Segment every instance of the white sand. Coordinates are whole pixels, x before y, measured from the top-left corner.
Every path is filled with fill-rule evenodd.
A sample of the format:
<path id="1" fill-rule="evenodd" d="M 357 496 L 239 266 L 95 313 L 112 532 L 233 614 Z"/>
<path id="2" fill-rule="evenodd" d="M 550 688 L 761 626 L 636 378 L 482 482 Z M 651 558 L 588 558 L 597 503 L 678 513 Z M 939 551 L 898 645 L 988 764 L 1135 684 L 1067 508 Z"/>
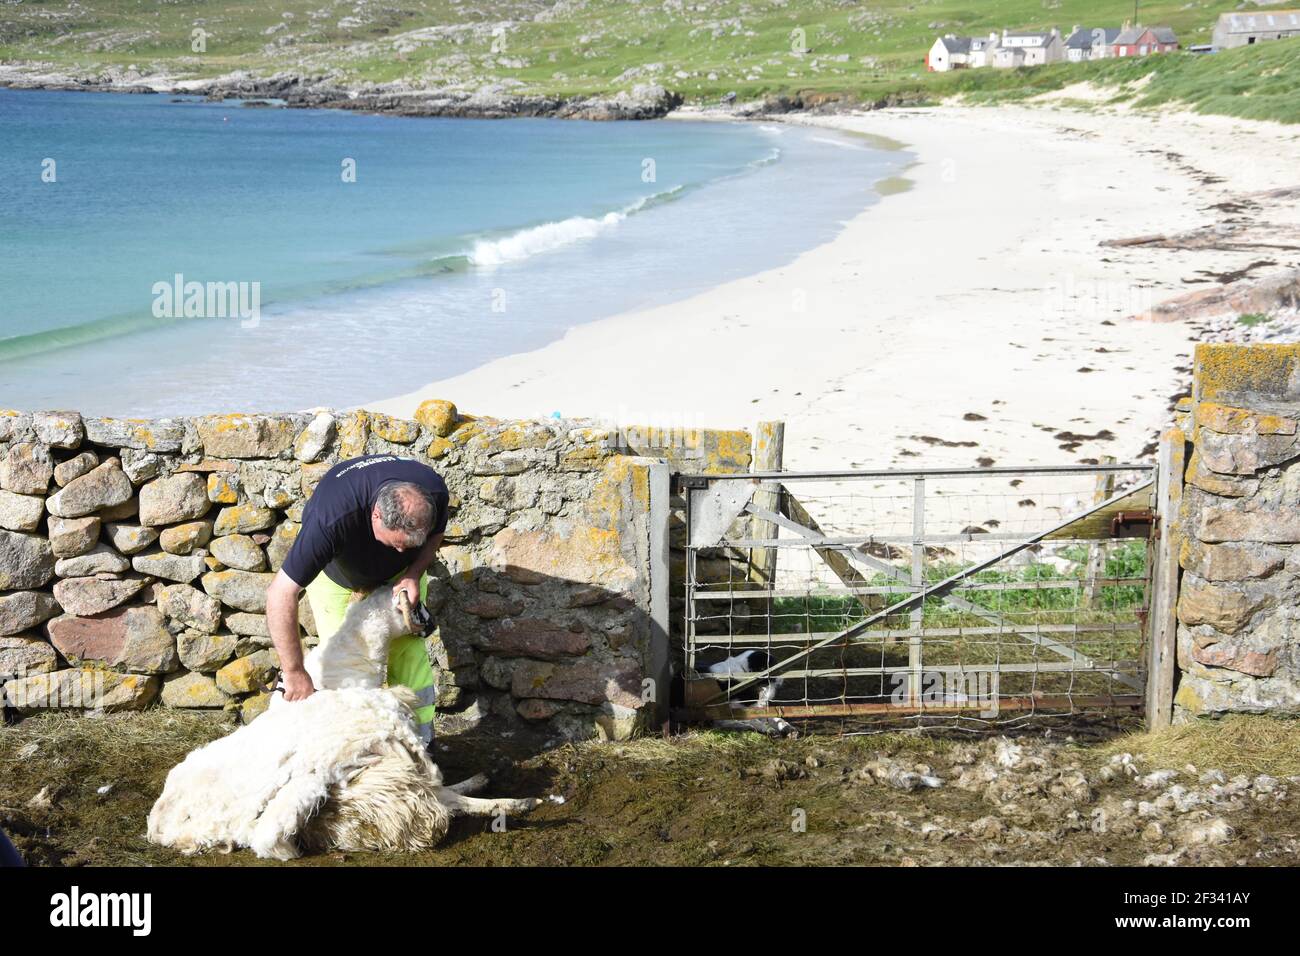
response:
<path id="1" fill-rule="evenodd" d="M 1169 399 L 1190 380 L 1191 331 L 1185 325 L 1132 322 L 1125 317 L 1209 282 L 1186 284 L 1201 269 L 1224 271 L 1266 256 L 1244 253 L 1099 248 L 1098 241 L 1196 227 L 1224 217 L 1206 207 L 1247 191 L 1300 184 L 1285 160 L 1296 155 L 1300 129 L 1195 115 L 1103 114 L 1039 106 L 1014 108 L 949 107 L 791 120 L 889 136 L 907 144 L 919 162 L 907 173 L 915 188 L 889 197 L 854 218 L 835 239 L 778 269 L 728 283 L 682 302 L 579 326 L 545 348 L 501 359 L 370 408 L 408 416 L 425 397 L 447 398 L 469 412 L 505 417 L 592 416 L 620 424 L 745 427 L 766 419 L 786 420 L 786 468 L 975 466 L 980 457 L 1002 464 L 1068 464 L 1105 455 L 1133 461 L 1168 419 Z M 1063 450 L 1057 430 L 1093 435 L 1106 428 L 1117 437 Z M 918 442 L 911 435 L 977 443 L 977 447 L 946 447 Z M 1196 170 L 1225 177 L 1223 184 L 1203 185 Z"/>

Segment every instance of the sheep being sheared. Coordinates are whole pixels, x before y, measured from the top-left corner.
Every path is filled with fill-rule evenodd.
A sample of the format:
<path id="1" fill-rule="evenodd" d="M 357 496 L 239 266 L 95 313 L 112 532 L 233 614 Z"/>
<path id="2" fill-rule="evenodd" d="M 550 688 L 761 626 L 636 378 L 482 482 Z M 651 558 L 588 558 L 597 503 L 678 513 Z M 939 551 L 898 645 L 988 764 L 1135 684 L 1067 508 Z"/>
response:
<path id="1" fill-rule="evenodd" d="M 382 587 L 351 606 L 339 630 L 310 653 L 305 665 L 318 690 L 305 700 L 288 703 L 277 693 L 265 714 L 231 734 L 193 752 L 169 773 L 162 793 L 149 814 L 148 839 L 190 855 L 211 848 L 249 847 L 260 857 L 287 859 L 322 850 L 419 850 L 433 847 L 446 834 L 452 816 L 527 813 L 541 802 L 535 799 L 477 799 L 470 796 L 488 784 L 483 774 L 446 788 L 440 771 L 427 754 L 415 725 L 416 696 L 404 687 L 383 688 L 389 644 L 397 635 L 427 633 L 433 625 L 423 604 L 413 608 L 404 593 Z"/>

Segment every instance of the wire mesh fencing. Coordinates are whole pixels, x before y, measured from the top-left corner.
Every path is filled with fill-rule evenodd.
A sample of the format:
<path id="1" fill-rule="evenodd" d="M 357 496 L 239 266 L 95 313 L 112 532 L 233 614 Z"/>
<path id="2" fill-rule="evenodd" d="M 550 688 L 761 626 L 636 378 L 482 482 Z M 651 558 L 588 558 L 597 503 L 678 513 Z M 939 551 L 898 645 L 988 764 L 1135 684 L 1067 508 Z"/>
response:
<path id="1" fill-rule="evenodd" d="M 687 476 L 684 627 L 681 664 L 688 708 L 711 716 L 774 716 L 837 721 L 844 732 L 910 724 L 976 729 L 1051 718 L 1118 719 L 1140 714 L 1144 681 L 1144 638 L 1151 564 L 1152 472 L 1142 465 L 1101 465 L 1062 468 L 816 473 L 740 476 Z"/>

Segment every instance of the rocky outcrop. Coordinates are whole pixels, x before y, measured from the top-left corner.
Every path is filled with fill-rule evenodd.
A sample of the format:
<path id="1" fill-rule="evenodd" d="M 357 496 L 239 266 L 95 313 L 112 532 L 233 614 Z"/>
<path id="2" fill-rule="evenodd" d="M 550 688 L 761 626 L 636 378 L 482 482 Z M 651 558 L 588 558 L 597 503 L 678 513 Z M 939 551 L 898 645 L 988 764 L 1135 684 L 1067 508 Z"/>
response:
<path id="1" fill-rule="evenodd" d="M 547 117 L 594 120 L 640 120 L 660 118 L 683 103 L 682 95 L 657 84 L 640 84 L 626 90 L 590 97 L 553 97 L 514 92 L 503 84 L 489 84 L 471 92 L 457 89 L 429 89 L 404 81 L 348 87 L 331 77 L 283 72 L 260 78 L 240 72 L 212 79 L 180 82 L 176 80 L 126 76 L 112 71 L 90 76 L 30 73 L 25 75 L 5 74 L 0 83 L 9 87 L 124 93 L 171 93 L 204 96 L 212 100 L 239 99 L 298 108 L 328 108 L 409 116 L 483 118 Z"/>

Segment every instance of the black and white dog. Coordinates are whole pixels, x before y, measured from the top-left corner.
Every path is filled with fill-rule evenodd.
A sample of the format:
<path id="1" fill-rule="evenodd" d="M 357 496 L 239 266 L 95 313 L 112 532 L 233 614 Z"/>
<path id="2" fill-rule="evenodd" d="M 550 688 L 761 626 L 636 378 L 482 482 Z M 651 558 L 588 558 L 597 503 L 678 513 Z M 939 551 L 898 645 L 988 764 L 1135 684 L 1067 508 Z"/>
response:
<path id="1" fill-rule="evenodd" d="M 748 674 L 760 673 L 772 666 L 773 660 L 770 652 L 760 649 L 741 652 L 714 664 L 701 666 L 701 673 L 717 676 L 728 676 L 740 678 Z M 778 675 L 770 678 L 764 683 L 743 689 L 729 699 L 734 706 L 745 706 L 766 707 L 775 697 L 777 691 L 784 679 Z"/>
<path id="2" fill-rule="evenodd" d="M 738 681 L 744 679 L 744 675 L 761 673 L 773 665 L 773 657 L 767 650 L 755 649 L 740 652 L 714 664 L 697 666 L 700 673 L 718 677 L 731 677 Z M 728 697 L 732 708 L 748 707 L 765 708 L 775 700 L 777 692 L 784 679 L 780 676 L 772 676 L 763 682 L 743 689 Z M 722 728 L 754 730 L 764 733 L 784 736 L 794 730 L 792 725 L 780 717 L 730 721 L 716 721 L 715 725 Z"/>

